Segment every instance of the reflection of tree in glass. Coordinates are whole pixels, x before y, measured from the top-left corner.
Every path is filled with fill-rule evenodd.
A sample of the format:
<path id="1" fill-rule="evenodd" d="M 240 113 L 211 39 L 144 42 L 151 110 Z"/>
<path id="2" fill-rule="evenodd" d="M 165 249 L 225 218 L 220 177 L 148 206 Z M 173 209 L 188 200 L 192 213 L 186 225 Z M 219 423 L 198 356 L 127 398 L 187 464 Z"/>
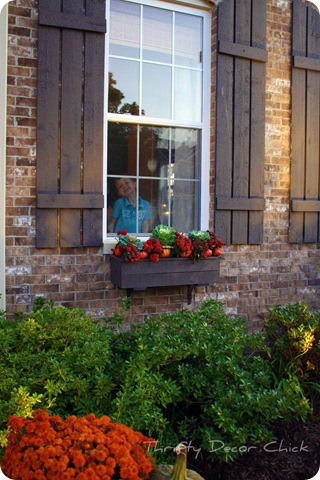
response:
<path id="1" fill-rule="evenodd" d="M 125 174 L 135 174 L 135 171 L 131 172 L 128 171 L 129 145 L 129 137 L 136 138 L 137 132 L 136 134 L 137 127 L 134 125 L 130 125 L 126 123 L 120 123 L 108 122 L 108 174 L 118 175 Z"/>
<path id="2" fill-rule="evenodd" d="M 139 115 L 139 105 L 135 102 L 129 103 L 125 103 L 119 108 L 125 96 L 122 91 L 116 88 L 117 82 L 113 77 L 113 73 L 109 71 L 109 79 L 108 102 L 108 111 L 111 113 L 129 114 L 134 115 Z M 141 113 L 143 116 L 145 113 L 143 110 Z"/>
<path id="3" fill-rule="evenodd" d="M 125 103 L 120 109 L 119 113 L 124 114 L 139 115 L 139 105 L 135 102 L 134 102 L 130 104 L 129 103 Z M 144 114 L 143 111 L 142 114 Z"/>
<path id="4" fill-rule="evenodd" d="M 113 73 L 109 71 L 109 82 L 108 103 L 108 111 L 112 113 L 118 113 L 118 108 L 120 105 L 124 97 L 123 93 L 118 89 L 114 86 L 118 83 L 117 82 L 113 77 Z"/>

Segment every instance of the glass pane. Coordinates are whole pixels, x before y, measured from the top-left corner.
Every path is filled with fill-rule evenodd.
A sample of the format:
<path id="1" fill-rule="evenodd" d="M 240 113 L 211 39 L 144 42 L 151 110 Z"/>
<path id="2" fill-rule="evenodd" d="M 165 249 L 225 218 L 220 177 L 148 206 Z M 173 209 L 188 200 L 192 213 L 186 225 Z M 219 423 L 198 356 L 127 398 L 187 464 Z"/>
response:
<path id="1" fill-rule="evenodd" d="M 199 182 L 189 181 L 180 181 L 173 178 L 171 181 L 171 223 L 172 227 L 181 232 L 185 233 L 194 229 L 199 229 Z"/>
<path id="2" fill-rule="evenodd" d="M 139 63 L 135 61 L 111 58 L 109 64 L 109 82 L 108 105 L 108 111 L 114 113 L 123 113 L 135 115 L 139 115 Z"/>
<path id="3" fill-rule="evenodd" d="M 137 145 L 137 126 L 123 123 L 118 123 L 108 122 L 108 175 L 136 175 Z"/>
<path id="4" fill-rule="evenodd" d="M 143 66 L 142 81 L 142 114 L 152 117 L 163 118 L 171 118 L 171 67 L 161 65 L 145 64 Z"/>
<path id="5" fill-rule="evenodd" d="M 195 129 L 174 129 L 173 133 L 172 152 L 172 165 L 174 178 L 179 179 L 199 179 L 200 171 L 200 131 Z"/>
<path id="6" fill-rule="evenodd" d="M 175 64 L 177 65 L 197 68 L 201 68 L 202 62 L 202 18 L 195 16 L 186 14 L 176 13 L 175 30 Z"/>
<path id="7" fill-rule="evenodd" d="M 120 56 L 132 58 L 139 58 L 140 42 L 140 7 L 139 5 L 119 0 L 111 0 L 110 21 L 110 54 Z"/>
<path id="8" fill-rule="evenodd" d="M 187 120 L 199 122 L 201 121 L 202 113 L 202 72 L 194 70 L 179 68 L 175 68 L 175 92 L 174 115 L 175 119 Z"/>
<path id="9" fill-rule="evenodd" d="M 172 55 L 172 13 L 162 9 L 150 7 L 144 7 L 143 20 L 143 59 L 148 60 L 166 63 L 171 63 Z"/>
<path id="10" fill-rule="evenodd" d="M 151 208 L 149 201 L 141 197 L 141 195 L 138 196 L 137 186 L 137 182 L 135 178 L 125 176 L 125 177 L 114 178 L 114 183 L 118 196 L 118 197 L 113 204 L 109 213 L 108 229 L 110 233 L 115 233 L 121 230 L 125 230 L 129 233 L 146 233 L 150 232 Z"/>
<path id="11" fill-rule="evenodd" d="M 168 197 L 169 191 L 167 187 L 167 180 L 148 179 L 144 179 L 139 181 L 139 194 L 141 198 L 148 201 L 150 205 L 151 214 L 151 218 L 149 224 L 149 234 L 155 226 L 159 224 L 168 224 L 169 218 L 169 204 Z"/>
<path id="12" fill-rule="evenodd" d="M 144 126 L 140 128 L 140 143 L 139 166 L 139 172 L 140 176 L 158 177 L 163 176 L 167 177 L 168 173 L 168 169 L 170 152 L 170 145 L 169 140 L 170 130 L 169 128 L 161 127 Z"/>

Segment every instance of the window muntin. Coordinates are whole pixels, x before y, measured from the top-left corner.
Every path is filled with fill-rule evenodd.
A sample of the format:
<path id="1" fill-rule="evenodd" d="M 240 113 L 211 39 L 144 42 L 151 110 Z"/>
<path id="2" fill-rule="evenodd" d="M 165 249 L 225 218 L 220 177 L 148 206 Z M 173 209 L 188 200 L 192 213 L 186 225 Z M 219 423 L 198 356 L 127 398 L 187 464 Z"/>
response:
<path id="1" fill-rule="evenodd" d="M 118 197 L 115 182 L 116 178 L 130 178 L 135 182 L 136 233 L 142 233 L 139 229 L 139 196 L 150 203 L 151 219 L 148 226 L 150 230 L 159 223 L 171 225 L 178 230 L 187 231 L 201 227 L 204 217 L 200 204 L 208 184 L 201 169 L 204 159 L 204 131 L 209 131 L 204 124 L 203 97 L 203 54 L 204 12 L 186 13 L 168 8 L 168 4 L 159 6 L 135 4 L 124 0 L 111 0 L 110 11 L 109 86 L 108 113 L 107 186 L 108 220 L 112 214 L 112 207 Z M 117 233 L 109 230 L 108 236 Z"/>

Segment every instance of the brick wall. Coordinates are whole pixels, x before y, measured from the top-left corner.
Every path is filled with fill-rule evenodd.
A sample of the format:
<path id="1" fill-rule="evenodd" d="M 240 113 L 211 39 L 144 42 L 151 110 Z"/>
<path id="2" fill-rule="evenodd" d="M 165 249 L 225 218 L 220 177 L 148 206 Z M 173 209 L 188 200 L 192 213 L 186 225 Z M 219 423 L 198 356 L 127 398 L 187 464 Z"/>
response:
<path id="1" fill-rule="evenodd" d="M 18 310 L 26 312 L 31 309 L 36 295 L 43 295 L 59 303 L 70 306 L 79 306 L 101 318 L 120 308 L 122 298 L 126 292 L 119 291 L 110 283 L 109 258 L 99 248 L 39 250 L 35 248 L 36 115 L 37 35 L 37 4 L 35 0 L 16 0 L 9 3 L 8 111 L 7 124 L 7 180 L 6 247 L 7 309 L 10 314 Z M 290 169 L 290 72 L 291 4 L 290 0 L 268 0 L 267 13 L 267 48 L 270 56 L 267 65 L 266 110 L 265 188 L 266 208 L 264 223 L 264 241 L 262 245 L 225 247 L 221 265 L 221 281 L 216 285 L 196 288 L 193 293 L 193 307 L 210 298 L 219 299 L 225 303 L 227 313 L 245 316 L 253 329 L 261 327 L 261 319 L 270 305 L 303 299 L 313 308 L 320 308 L 319 244 L 288 244 Z M 149 289 L 145 292 L 133 292 L 132 305 L 127 317 L 128 322 L 143 320 L 147 315 L 170 311 L 187 305 L 187 287 Z M 210 190 L 212 207 L 214 188 L 214 122 L 211 131 L 211 153 L 212 157 Z M 215 75 L 216 16 L 213 12 L 212 33 L 213 42 L 212 79 Z M 212 115 L 214 119 L 215 85 L 212 89 Z"/>

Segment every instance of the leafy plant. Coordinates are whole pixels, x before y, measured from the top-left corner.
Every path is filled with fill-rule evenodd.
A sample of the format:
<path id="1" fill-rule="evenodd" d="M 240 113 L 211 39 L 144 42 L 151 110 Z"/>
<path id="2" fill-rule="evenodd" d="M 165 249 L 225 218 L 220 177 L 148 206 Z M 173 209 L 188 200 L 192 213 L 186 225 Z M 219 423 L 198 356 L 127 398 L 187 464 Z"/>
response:
<path id="1" fill-rule="evenodd" d="M 153 229 L 150 237 L 160 241 L 160 243 L 164 246 L 173 246 L 175 238 L 175 229 L 169 226 L 164 225 L 160 224 L 161 225 L 158 225 Z"/>
<path id="2" fill-rule="evenodd" d="M 202 242 L 205 242 L 209 240 L 210 238 L 210 236 L 208 232 L 206 231 L 197 230 L 193 230 L 188 233 L 188 237 L 190 238 L 192 242 L 195 242 L 199 240 Z"/>
<path id="3" fill-rule="evenodd" d="M 127 233 L 125 230 L 119 232 L 119 239 L 118 241 L 119 245 L 124 246 L 132 245 L 136 247 L 139 252 L 142 248 L 142 244 L 141 240 L 134 235 L 132 234 Z"/>
<path id="4" fill-rule="evenodd" d="M 262 334 L 249 334 L 242 318 L 230 319 L 223 313 L 222 304 L 210 301 L 205 303 L 195 312 L 183 310 L 157 318 L 149 317 L 143 325 L 136 325 L 131 332 L 123 332 L 117 340 L 117 368 L 118 382 L 123 386 L 118 391 L 113 403 L 113 418 L 143 431 L 159 440 L 158 452 L 164 451 L 168 445 L 177 444 L 182 439 L 208 452 L 214 457 L 230 460 L 237 455 L 236 448 L 249 442 L 256 443 L 272 439 L 271 423 L 278 418 L 292 419 L 305 418 L 312 411 L 302 391 L 295 388 L 287 377 L 276 384 L 270 362 L 266 357 L 267 352 Z M 233 448 L 212 451 L 212 444 L 215 440 Z"/>
<path id="5" fill-rule="evenodd" d="M 30 417 L 33 408 L 41 408 L 51 414 L 66 418 L 71 415 L 83 416 L 91 413 L 97 416 L 108 415 L 112 421 L 119 422 L 158 440 L 157 457 L 167 461 L 172 453 L 170 447 L 185 441 L 206 452 L 209 457 L 230 460 L 239 453 L 238 448 L 250 442 L 258 443 L 272 438 L 272 422 L 280 418 L 288 421 L 306 418 L 311 412 L 310 404 L 299 381 L 285 373 L 276 375 L 263 334 L 249 333 L 243 318 L 231 318 L 226 315 L 220 302 L 207 301 L 194 311 L 183 309 L 172 313 L 149 318 L 142 324 L 132 325 L 130 330 L 118 331 L 122 321 L 121 314 L 113 314 L 102 323 L 85 316 L 81 310 L 56 307 L 39 298 L 36 308 L 28 317 L 9 321 L 0 316 L 0 341 L 2 348 L 0 359 L 1 388 L 0 395 L 0 426 L 3 430 L 2 442 L 9 416 L 17 413 Z M 214 449 L 218 441 L 229 448 Z M 126 302 L 123 306 L 124 311 L 131 306 Z"/>
<path id="6" fill-rule="evenodd" d="M 265 328 L 267 335 L 266 341 L 270 345 L 272 362 L 276 375 L 280 378 L 289 374 L 299 382 L 304 391 L 312 396 L 316 393 L 320 393 L 320 311 L 314 312 L 303 302 L 291 303 L 282 306 L 275 306 L 269 309 L 269 316 L 265 320 Z"/>
<path id="7" fill-rule="evenodd" d="M 1 389 L 0 398 L 0 428 L 4 427 L 11 414 L 24 414 L 29 417 L 36 402 L 38 407 L 63 416 L 73 413 L 83 415 L 94 411 L 99 416 L 109 410 L 110 400 L 109 395 L 113 387 L 107 371 L 111 360 L 109 345 L 113 333 L 111 328 L 106 328 L 90 317 L 86 317 L 80 309 L 71 310 L 61 306 L 55 308 L 50 303 L 31 312 L 28 318 L 11 321 L 1 318 L 0 323 L 0 343 L 2 347 L 0 358 Z"/>

